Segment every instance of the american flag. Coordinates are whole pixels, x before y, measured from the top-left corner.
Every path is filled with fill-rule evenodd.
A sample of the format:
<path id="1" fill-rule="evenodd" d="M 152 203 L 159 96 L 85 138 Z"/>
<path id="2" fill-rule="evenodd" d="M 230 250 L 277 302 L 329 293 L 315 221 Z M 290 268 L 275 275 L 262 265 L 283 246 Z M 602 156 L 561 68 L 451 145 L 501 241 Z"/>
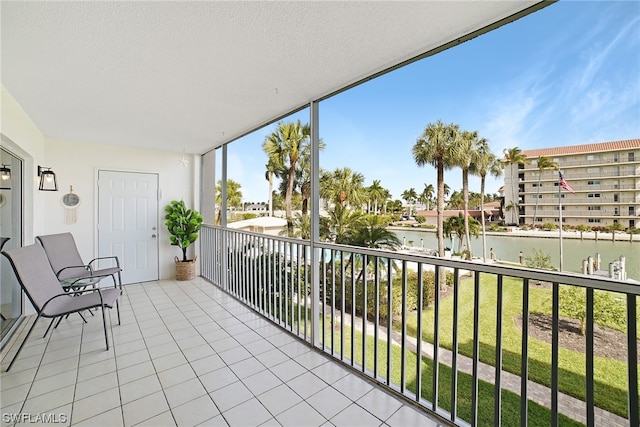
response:
<path id="1" fill-rule="evenodd" d="M 559 184 L 561 188 L 572 193 L 576 193 L 575 192 L 571 186 L 569 184 L 564 178 L 562 172 L 559 172 Z"/>

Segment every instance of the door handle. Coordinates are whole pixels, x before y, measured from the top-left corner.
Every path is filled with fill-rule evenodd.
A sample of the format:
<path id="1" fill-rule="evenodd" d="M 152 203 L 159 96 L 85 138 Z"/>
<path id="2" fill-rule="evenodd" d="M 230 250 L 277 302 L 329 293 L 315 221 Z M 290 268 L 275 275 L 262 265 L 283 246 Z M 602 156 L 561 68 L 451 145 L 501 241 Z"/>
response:
<path id="1" fill-rule="evenodd" d="M 156 234 L 151 234 L 153 235 L 150 237 L 155 238 L 157 237 Z"/>

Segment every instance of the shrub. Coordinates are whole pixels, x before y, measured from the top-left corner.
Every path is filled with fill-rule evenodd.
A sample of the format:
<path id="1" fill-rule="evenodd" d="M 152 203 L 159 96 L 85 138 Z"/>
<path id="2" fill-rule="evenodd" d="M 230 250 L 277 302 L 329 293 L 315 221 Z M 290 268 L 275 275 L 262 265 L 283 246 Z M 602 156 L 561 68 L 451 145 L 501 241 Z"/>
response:
<path id="1" fill-rule="evenodd" d="M 551 264 L 551 256 L 545 253 L 540 249 L 534 249 L 534 255 L 525 257 L 525 265 L 530 268 L 547 270 L 551 270 L 554 268 Z"/>
<path id="2" fill-rule="evenodd" d="M 556 224 L 549 222 L 542 224 L 542 228 L 546 230 L 555 230 L 559 227 Z"/>
<path id="3" fill-rule="evenodd" d="M 611 292 L 595 290 L 593 300 L 594 322 L 604 326 L 611 326 L 623 331 L 626 324 L 626 309 L 624 303 L 615 299 Z M 585 335 L 586 323 L 586 289 L 580 287 L 564 285 L 560 287 L 560 310 L 563 315 L 576 319 L 580 321 L 581 331 L 582 335 Z"/>
<path id="4" fill-rule="evenodd" d="M 342 283 L 340 275 L 336 273 L 335 280 L 335 308 L 340 310 L 344 298 L 345 312 L 351 313 L 352 308 L 352 282 L 351 277 L 344 277 L 344 297 L 342 293 Z M 416 271 L 409 271 L 407 275 L 406 292 L 406 304 L 408 312 L 418 310 L 418 276 Z M 436 274 L 432 271 L 423 271 L 422 278 L 422 309 L 426 308 L 433 303 L 436 288 L 434 280 Z M 392 296 L 391 305 L 392 311 L 391 315 L 395 317 L 401 315 L 402 305 L 402 278 L 399 274 L 392 279 Z M 379 322 L 383 323 L 387 321 L 389 314 L 388 291 L 387 281 L 380 281 L 378 290 L 379 308 Z M 373 281 L 367 281 L 367 318 L 373 321 L 375 317 L 375 287 Z M 356 284 L 355 293 L 355 314 L 362 316 L 363 292 L 362 280 L 360 277 Z M 333 290 L 330 275 L 327 275 L 325 302 L 331 306 Z M 446 285 L 453 286 L 453 273 L 446 272 Z"/>

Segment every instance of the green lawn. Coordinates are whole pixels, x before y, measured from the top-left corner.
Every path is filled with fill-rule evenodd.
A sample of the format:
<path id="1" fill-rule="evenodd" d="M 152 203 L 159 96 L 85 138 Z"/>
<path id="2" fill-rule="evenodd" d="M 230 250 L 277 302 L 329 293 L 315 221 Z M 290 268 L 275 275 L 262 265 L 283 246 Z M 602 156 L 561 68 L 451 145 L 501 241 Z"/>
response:
<path id="1" fill-rule="evenodd" d="M 478 425 L 494 425 L 494 385 L 480 380 L 478 388 Z M 456 389 L 457 393 L 457 412 L 459 417 L 470 423 L 471 417 L 471 401 L 472 379 L 470 375 L 459 373 Z M 501 415 L 502 425 L 507 426 L 520 425 L 520 397 L 516 394 L 502 389 L 501 394 Z M 440 363 L 438 387 L 438 396 L 439 406 L 451 412 L 452 369 Z M 420 363 L 421 381 L 421 397 L 433 402 L 432 382 L 433 378 L 433 360 L 422 356 Z M 528 405 L 528 424 L 533 426 L 550 425 L 551 413 L 549 409 L 529 400 Z M 417 356 L 415 352 L 407 351 L 405 355 L 405 388 L 415 394 L 417 382 L 416 376 Z M 391 383 L 399 387 L 401 383 L 401 363 L 402 359 L 401 348 L 393 344 L 391 360 Z M 386 380 L 387 364 L 387 341 L 378 340 L 378 368 L 377 375 L 378 379 Z M 367 370 L 372 372 L 374 368 L 374 340 L 372 336 L 367 336 L 365 349 Z M 362 366 L 363 357 L 362 344 L 363 334 L 356 330 L 355 337 L 355 351 L 354 360 L 356 365 Z M 351 329 L 345 326 L 343 335 L 346 360 L 351 357 Z M 560 426 L 581 426 L 582 424 L 568 418 L 560 414 Z M 340 352 L 340 336 L 339 331 L 334 331 L 334 351 L 338 356 Z M 331 334 L 330 319 L 327 319 L 327 330 L 325 345 L 330 348 L 331 344 Z"/>
<path id="2" fill-rule="evenodd" d="M 454 329 L 458 331 L 459 353 L 472 357 L 473 339 L 474 289 L 472 280 L 462 280 L 460 284 L 458 322 L 457 329 L 452 325 L 453 311 L 453 298 L 450 294 L 440 302 L 440 346 L 452 349 L 452 333 Z M 595 402 L 597 406 L 624 417 L 627 417 L 627 363 L 605 358 L 596 357 L 594 370 L 595 386 Z M 521 314 L 522 300 L 522 291 L 521 280 L 510 278 L 504 278 L 504 291 L 502 343 L 503 349 L 503 369 L 518 375 L 521 371 L 521 331 L 514 321 L 516 317 Z M 481 279 L 480 304 L 480 360 L 485 363 L 495 365 L 495 357 L 497 289 L 495 276 L 483 275 Z M 559 383 L 560 391 L 580 399 L 585 400 L 585 354 L 559 348 Z M 532 338 L 529 338 L 529 379 L 541 384 L 550 386 L 551 378 L 551 345 Z M 551 314 L 551 303 L 552 295 L 550 289 L 530 288 L 529 312 Z M 433 309 L 429 308 L 422 313 L 423 340 L 433 342 Z M 413 313 L 408 320 L 408 334 L 416 336 L 417 314 Z"/>

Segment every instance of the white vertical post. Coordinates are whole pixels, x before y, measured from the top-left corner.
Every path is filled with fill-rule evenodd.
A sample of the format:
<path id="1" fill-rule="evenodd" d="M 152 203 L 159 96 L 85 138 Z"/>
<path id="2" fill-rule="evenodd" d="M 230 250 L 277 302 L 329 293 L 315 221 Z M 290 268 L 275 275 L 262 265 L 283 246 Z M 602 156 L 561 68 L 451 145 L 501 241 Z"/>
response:
<path id="1" fill-rule="evenodd" d="M 319 318 L 321 313 L 320 306 L 320 295 L 319 286 L 320 274 L 319 270 L 320 254 L 320 248 L 316 248 L 315 245 L 319 240 L 319 134 L 319 106 L 317 101 L 310 102 L 310 117 L 311 159 L 310 172 L 311 180 L 310 221 L 311 231 L 310 235 L 311 269 L 310 273 L 311 287 L 311 344 L 317 348 L 320 344 L 319 338 L 320 334 L 319 328 L 320 328 Z"/>

